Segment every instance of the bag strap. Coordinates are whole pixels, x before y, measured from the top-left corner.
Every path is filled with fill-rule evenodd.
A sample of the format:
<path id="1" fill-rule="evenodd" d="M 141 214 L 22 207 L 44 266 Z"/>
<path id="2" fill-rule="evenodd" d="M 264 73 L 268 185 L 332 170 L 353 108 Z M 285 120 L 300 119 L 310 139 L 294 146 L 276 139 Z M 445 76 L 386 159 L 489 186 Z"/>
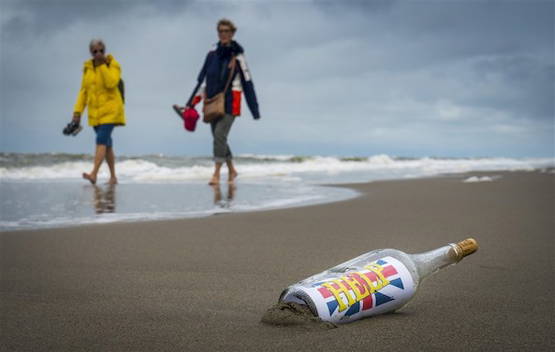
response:
<path id="1" fill-rule="evenodd" d="M 231 60 L 231 70 L 223 92 L 225 94 L 228 88 L 232 78 L 233 77 L 236 65 L 236 58 L 234 55 Z"/>

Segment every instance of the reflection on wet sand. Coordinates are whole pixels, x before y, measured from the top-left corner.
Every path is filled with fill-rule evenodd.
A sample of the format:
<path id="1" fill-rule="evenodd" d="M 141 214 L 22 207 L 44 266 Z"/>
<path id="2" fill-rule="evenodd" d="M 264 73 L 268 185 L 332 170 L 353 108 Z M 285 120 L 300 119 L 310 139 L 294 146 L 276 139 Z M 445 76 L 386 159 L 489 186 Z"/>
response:
<path id="1" fill-rule="evenodd" d="M 104 189 L 100 186 L 94 185 L 94 202 L 95 210 L 97 214 L 110 213 L 114 213 L 116 208 L 115 203 L 115 191 L 116 185 L 107 184 Z"/>
<path id="2" fill-rule="evenodd" d="M 219 206 L 222 208 L 231 208 L 232 202 L 235 196 L 236 186 L 233 184 L 228 184 L 227 193 L 226 199 L 223 199 L 222 196 L 221 188 L 219 184 L 218 184 L 210 186 L 213 188 L 214 194 L 214 204 Z"/>

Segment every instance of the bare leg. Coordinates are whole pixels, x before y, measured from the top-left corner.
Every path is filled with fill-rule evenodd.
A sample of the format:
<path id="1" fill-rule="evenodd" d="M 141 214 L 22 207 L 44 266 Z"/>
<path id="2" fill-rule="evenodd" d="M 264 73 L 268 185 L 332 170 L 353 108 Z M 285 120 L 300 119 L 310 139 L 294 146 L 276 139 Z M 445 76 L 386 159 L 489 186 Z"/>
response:
<path id="1" fill-rule="evenodd" d="M 97 144 L 96 147 L 95 157 L 93 169 L 90 174 L 84 173 L 82 174 L 83 178 L 88 180 L 93 184 L 95 184 L 97 179 L 97 174 L 102 163 L 106 156 L 106 149 L 107 149 L 106 145 Z"/>
<path id="2" fill-rule="evenodd" d="M 117 179 L 115 171 L 115 155 L 112 147 L 107 147 L 106 150 L 106 160 L 109 167 L 110 173 L 110 178 L 108 182 L 110 184 L 117 184 Z"/>
<path id="3" fill-rule="evenodd" d="M 228 169 L 228 183 L 233 183 L 235 178 L 239 175 L 238 174 L 235 168 L 231 159 L 228 159 L 226 162 Z"/>
<path id="4" fill-rule="evenodd" d="M 215 168 L 214 173 L 210 181 L 209 180 L 209 185 L 215 185 L 219 184 L 220 176 L 220 171 L 222 164 L 221 162 L 216 162 L 215 164 Z"/>

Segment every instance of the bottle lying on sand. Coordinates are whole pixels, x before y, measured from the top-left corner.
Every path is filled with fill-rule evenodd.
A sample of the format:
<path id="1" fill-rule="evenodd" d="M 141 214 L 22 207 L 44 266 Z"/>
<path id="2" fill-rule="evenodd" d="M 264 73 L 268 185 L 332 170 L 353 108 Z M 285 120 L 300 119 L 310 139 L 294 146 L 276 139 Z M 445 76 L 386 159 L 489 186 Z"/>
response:
<path id="1" fill-rule="evenodd" d="M 443 268 L 456 263 L 466 256 L 475 252 L 479 248 L 476 240 L 470 238 L 455 244 L 450 244 L 427 252 L 416 254 L 410 254 L 394 249 L 382 249 L 371 251 L 297 283 L 284 290 L 278 301 L 285 303 L 290 302 L 308 306 L 312 313 L 324 321 L 335 323 L 346 323 L 366 317 L 398 310 L 408 303 L 414 295 L 423 279 Z"/>

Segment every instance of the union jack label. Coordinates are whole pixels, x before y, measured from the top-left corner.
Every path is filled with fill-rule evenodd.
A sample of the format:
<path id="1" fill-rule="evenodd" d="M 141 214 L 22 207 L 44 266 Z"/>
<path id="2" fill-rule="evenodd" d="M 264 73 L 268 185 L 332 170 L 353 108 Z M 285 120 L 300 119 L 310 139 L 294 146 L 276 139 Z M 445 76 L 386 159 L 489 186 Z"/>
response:
<path id="1" fill-rule="evenodd" d="M 301 285 L 295 285 L 290 288 L 288 295 L 301 292 L 301 296 L 310 297 L 321 319 L 337 323 L 349 322 L 364 317 L 383 313 L 397 309 L 404 305 L 413 295 L 415 290 L 414 282 L 410 273 L 403 263 L 393 257 L 387 256 L 356 269 L 339 274 L 335 273 L 323 278 L 319 275 L 319 281 L 312 283 L 308 280 L 303 281 Z"/>

